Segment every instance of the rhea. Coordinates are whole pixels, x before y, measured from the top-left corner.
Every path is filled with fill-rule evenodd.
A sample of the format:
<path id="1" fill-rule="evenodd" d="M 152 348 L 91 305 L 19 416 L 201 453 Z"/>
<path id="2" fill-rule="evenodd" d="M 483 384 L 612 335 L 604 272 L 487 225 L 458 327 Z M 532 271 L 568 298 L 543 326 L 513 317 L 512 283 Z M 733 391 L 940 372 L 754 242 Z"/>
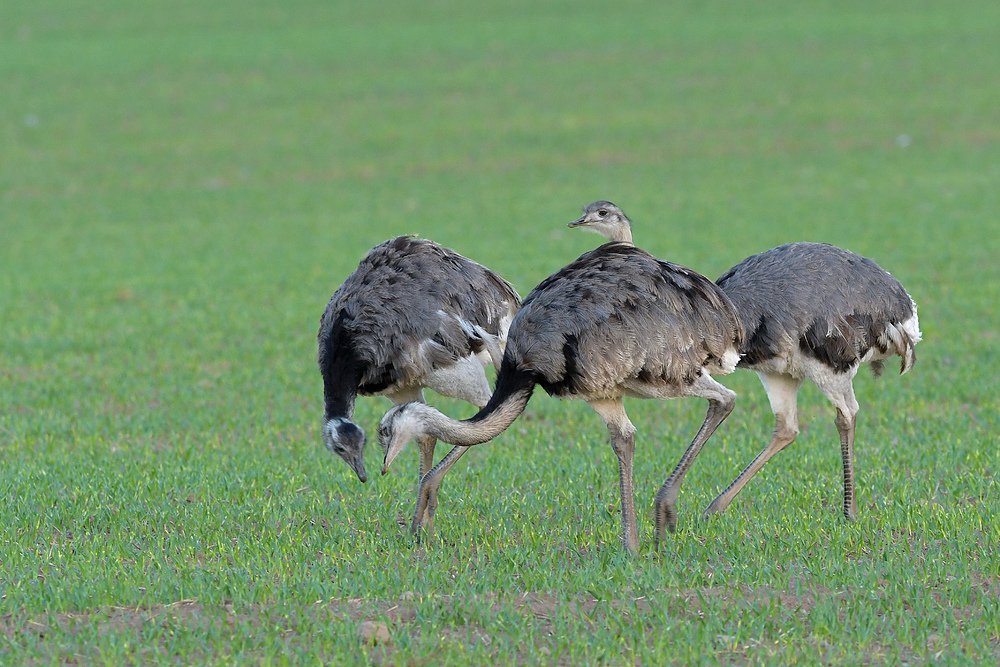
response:
<path id="1" fill-rule="evenodd" d="M 638 540 L 633 484 L 633 463 L 636 429 L 627 416 L 623 402 L 625 396 L 652 399 L 699 397 L 709 400 L 705 421 L 658 493 L 655 502 L 655 538 L 657 548 L 666 528 L 674 531 L 677 521 L 676 503 L 681 482 L 705 442 L 733 409 L 737 395 L 713 379 L 710 374 L 733 372 L 744 335 L 726 295 L 707 278 L 687 268 L 658 259 L 628 243 L 611 242 L 585 254 L 539 284 L 528 295 L 513 320 L 494 392 L 486 407 L 468 420 L 457 421 L 422 403 L 409 403 L 391 408 L 380 422 L 379 437 L 386 451 L 384 471 L 407 442 L 430 437 L 465 447 L 489 441 L 505 430 L 525 408 L 537 384 L 554 397 L 585 400 L 605 422 L 619 467 L 622 541 L 628 551 L 637 552 Z M 421 479 L 413 531 L 425 507 L 433 518 L 435 502 L 431 494 L 455 460 L 451 452 Z"/>
<path id="2" fill-rule="evenodd" d="M 708 506 L 706 513 L 723 512 L 749 480 L 770 458 L 793 442 L 799 432 L 797 416 L 797 393 L 806 378 L 815 384 L 836 409 L 835 423 L 840 436 L 844 486 L 843 515 L 853 521 L 857 516 L 853 450 L 858 406 L 852 382 L 862 364 L 869 363 L 877 376 L 886 357 L 901 356 L 901 374 L 911 369 L 915 360 L 914 346 L 921 340 L 916 304 L 898 281 L 872 260 L 829 244 L 800 242 L 785 245 L 748 257 L 721 276 L 717 282 L 731 300 L 746 334 L 738 366 L 756 371 L 766 391 L 777 423 L 769 443 L 724 491 Z M 604 200 L 585 206 L 584 216 L 570 225 L 590 228 L 611 238 L 631 238 L 630 221 L 618 207 Z"/>
<path id="3" fill-rule="evenodd" d="M 429 240 L 400 235 L 371 249 L 356 269 L 333 294 L 321 318 L 318 336 L 318 363 L 324 387 L 324 424 L 322 432 L 326 447 L 344 459 L 363 483 L 368 479 L 363 460 L 366 432 L 352 421 L 356 396 L 385 396 L 395 404 L 423 400 L 424 387 L 446 396 L 466 401 L 480 408 L 488 403 L 491 393 L 484 369 L 487 364 L 500 365 L 510 323 L 521 302 L 514 288 L 495 272 Z M 430 435 L 419 439 L 421 477 L 431 468 L 436 441 Z"/>

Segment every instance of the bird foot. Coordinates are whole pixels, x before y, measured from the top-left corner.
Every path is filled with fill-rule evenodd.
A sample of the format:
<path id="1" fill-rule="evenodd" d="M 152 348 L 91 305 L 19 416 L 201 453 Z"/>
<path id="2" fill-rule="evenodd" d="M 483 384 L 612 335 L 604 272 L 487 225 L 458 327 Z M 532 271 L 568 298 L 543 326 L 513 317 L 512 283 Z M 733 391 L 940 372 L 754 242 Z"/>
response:
<path id="1" fill-rule="evenodd" d="M 654 551 L 659 552 L 660 545 L 664 540 L 665 535 L 668 530 L 672 535 L 676 530 L 676 514 L 671 518 L 664 519 L 658 516 L 654 536 Z"/>
<path id="2" fill-rule="evenodd" d="M 410 532 L 416 544 L 428 544 L 432 542 L 434 538 L 433 522 L 428 522 L 424 524 L 414 524 L 411 528 Z"/>
<path id="3" fill-rule="evenodd" d="M 721 496 L 714 499 L 704 511 L 704 516 L 707 517 L 714 514 L 720 514 L 726 510 L 726 506 L 721 500 Z"/>
<path id="4" fill-rule="evenodd" d="M 656 520 L 656 531 L 655 533 L 657 544 L 667 530 L 671 533 L 676 533 L 677 517 L 676 505 L 665 497 L 657 499 L 655 508 Z"/>

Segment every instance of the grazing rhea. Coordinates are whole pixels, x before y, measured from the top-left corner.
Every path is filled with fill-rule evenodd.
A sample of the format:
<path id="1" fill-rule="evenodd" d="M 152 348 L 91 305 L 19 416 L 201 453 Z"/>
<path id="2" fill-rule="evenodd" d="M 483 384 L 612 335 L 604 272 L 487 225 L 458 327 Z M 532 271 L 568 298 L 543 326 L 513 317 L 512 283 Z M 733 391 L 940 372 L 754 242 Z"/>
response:
<path id="1" fill-rule="evenodd" d="M 486 407 L 468 420 L 456 421 L 425 405 L 415 402 L 391 408 L 380 422 L 379 437 L 386 450 L 386 468 L 406 442 L 431 436 L 456 445 L 469 446 L 491 440 L 507 428 L 524 409 L 537 384 L 554 397 L 584 399 L 605 421 L 619 465 L 622 514 L 622 539 L 627 550 L 636 552 L 638 541 L 633 494 L 633 457 L 636 431 L 624 410 L 623 396 L 662 399 L 690 396 L 706 398 L 710 405 L 703 425 L 655 499 L 657 546 L 666 527 L 673 531 L 676 525 L 676 500 L 683 477 L 707 439 L 731 411 L 737 395 L 711 378 L 710 372 L 729 373 L 735 368 L 743 332 L 726 296 L 712 281 L 689 269 L 657 259 L 627 243 L 609 243 L 584 255 L 542 282 L 527 296 L 511 325 L 507 345 L 493 395 Z M 435 488 L 453 463 L 450 452 L 421 480 L 417 516 L 425 506 L 433 517 L 434 507 L 426 491 Z"/>
<path id="2" fill-rule="evenodd" d="M 901 374 L 907 372 L 915 362 L 914 346 L 921 340 L 916 304 L 898 281 L 870 259 L 828 244 L 800 242 L 781 246 L 745 259 L 718 279 L 717 283 L 728 294 L 747 333 L 739 366 L 756 371 L 767 393 L 777 423 L 770 442 L 745 469 L 708 507 L 707 513 L 724 511 L 741 489 L 770 458 L 793 442 L 798 432 L 796 400 L 798 390 L 806 377 L 813 382 L 838 410 L 835 422 L 840 436 L 844 482 L 843 514 L 850 521 L 857 517 L 853 463 L 856 417 L 859 409 L 852 382 L 862 364 L 871 362 L 874 374 L 880 374 L 883 360 L 897 353 L 901 358 Z"/>
<path id="3" fill-rule="evenodd" d="M 853 520 L 857 514 L 853 465 L 853 451 L 858 404 L 853 392 L 853 380 L 861 364 L 869 362 L 877 375 L 884 359 L 897 353 L 902 359 L 901 373 L 907 372 L 915 362 L 914 345 L 921 340 L 915 304 L 900 283 L 871 260 L 831 245 L 816 243 L 792 243 L 749 257 L 725 273 L 717 282 L 732 301 L 746 334 L 738 367 L 756 370 L 768 395 L 777 423 L 770 443 L 708 508 L 706 513 L 723 512 L 751 477 L 775 454 L 793 442 L 798 432 L 796 400 L 799 387 L 808 377 L 837 408 L 836 425 L 840 435 L 844 474 L 844 516 Z M 583 217 L 570 226 L 587 226 L 611 238 L 631 239 L 629 219 L 612 203 L 601 201 L 587 206 Z"/>
<path id="4" fill-rule="evenodd" d="M 491 394 L 484 370 L 486 364 L 500 365 L 509 325 L 521 302 L 515 290 L 496 273 L 432 241 L 401 236 L 374 247 L 332 297 L 322 316 L 318 336 L 318 362 L 324 385 L 324 419 L 323 436 L 326 446 L 345 460 L 363 483 L 367 478 L 363 460 L 366 433 L 351 420 L 357 395 L 384 395 L 396 404 L 423 400 L 422 388 L 430 388 L 441 394 L 484 406 Z M 433 465 L 434 437 L 419 439 L 421 477 Z"/>

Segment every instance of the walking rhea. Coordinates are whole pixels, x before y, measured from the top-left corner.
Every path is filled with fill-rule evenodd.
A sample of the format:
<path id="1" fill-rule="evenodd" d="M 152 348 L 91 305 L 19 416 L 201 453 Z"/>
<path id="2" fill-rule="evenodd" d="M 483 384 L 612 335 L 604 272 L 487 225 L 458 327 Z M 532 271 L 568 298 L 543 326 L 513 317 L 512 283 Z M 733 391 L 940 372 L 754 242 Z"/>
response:
<path id="1" fill-rule="evenodd" d="M 775 454 L 793 442 L 798 432 L 796 397 L 803 380 L 810 379 L 837 409 L 836 425 L 840 436 L 844 478 L 844 517 L 853 520 L 857 515 L 853 454 L 858 403 L 854 395 L 853 380 L 862 364 L 871 363 L 874 372 L 879 375 L 883 360 L 897 353 L 901 358 L 901 375 L 914 366 L 914 347 L 921 339 L 915 303 L 899 282 L 872 260 L 831 245 L 801 242 L 785 245 L 748 257 L 720 277 L 717 282 L 731 300 L 746 334 L 738 366 L 756 371 L 768 395 L 777 422 L 771 441 L 733 482 L 707 508 L 706 513 L 723 512 L 748 481 Z M 630 221 L 618 207 L 604 200 L 585 206 L 584 215 L 569 226 L 589 228 L 612 239 L 631 243 Z"/>
<path id="2" fill-rule="evenodd" d="M 731 411 L 737 395 L 711 378 L 711 372 L 727 373 L 734 370 L 744 335 L 727 297 L 712 281 L 689 269 L 657 259 L 628 243 L 609 243 L 587 253 L 539 284 L 525 299 L 513 321 L 492 399 L 479 413 L 467 420 L 457 421 L 422 403 L 409 403 L 393 407 L 380 421 L 379 436 L 386 453 L 384 472 L 407 441 L 431 437 L 465 447 L 485 442 L 502 433 L 524 409 L 537 384 L 552 396 L 585 400 L 605 421 L 619 465 L 622 512 L 622 541 L 631 553 L 639 549 L 633 494 L 633 460 L 636 430 L 628 418 L 622 400 L 624 396 L 663 399 L 691 396 L 708 399 L 710 405 L 704 423 L 657 495 L 655 506 L 657 547 L 666 529 L 674 530 L 677 521 L 676 502 L 682 479 L 708 438 Z M 433 518 L 436 490 L 455 459 L 450 452 L 421 480 L 417 516 L 426 508 Z"/>

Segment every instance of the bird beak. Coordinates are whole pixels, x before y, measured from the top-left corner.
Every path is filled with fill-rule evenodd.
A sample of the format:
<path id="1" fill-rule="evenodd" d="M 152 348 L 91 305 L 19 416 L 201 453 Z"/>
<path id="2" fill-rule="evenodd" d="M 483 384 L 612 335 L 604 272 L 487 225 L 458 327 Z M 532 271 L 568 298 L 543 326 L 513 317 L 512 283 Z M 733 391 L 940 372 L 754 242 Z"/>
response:
<path id="1" fill-rule="evenodd" d="M 387 474 L 391 464 L 396 457 L 405 447 L 406 441 L 394 438 L 387 446 L 382 471 L 382 475 Z"/>
<path id="2" fill-rule="evenodd" d="M 363 460 L 363 456 L 359 454 L 348 461 L 349 466 L 353 469 L 362 483 L 366 483 L 367 479 L 367 475 Z"/>
<path id="3" fill-rule="evenodd" d="M 575 227 L 587 225 L 589 221 L 588 221 L 586 216 L 584 216 L 570 223 L 568 223 L 568 227 L 572 228 Z"/>

